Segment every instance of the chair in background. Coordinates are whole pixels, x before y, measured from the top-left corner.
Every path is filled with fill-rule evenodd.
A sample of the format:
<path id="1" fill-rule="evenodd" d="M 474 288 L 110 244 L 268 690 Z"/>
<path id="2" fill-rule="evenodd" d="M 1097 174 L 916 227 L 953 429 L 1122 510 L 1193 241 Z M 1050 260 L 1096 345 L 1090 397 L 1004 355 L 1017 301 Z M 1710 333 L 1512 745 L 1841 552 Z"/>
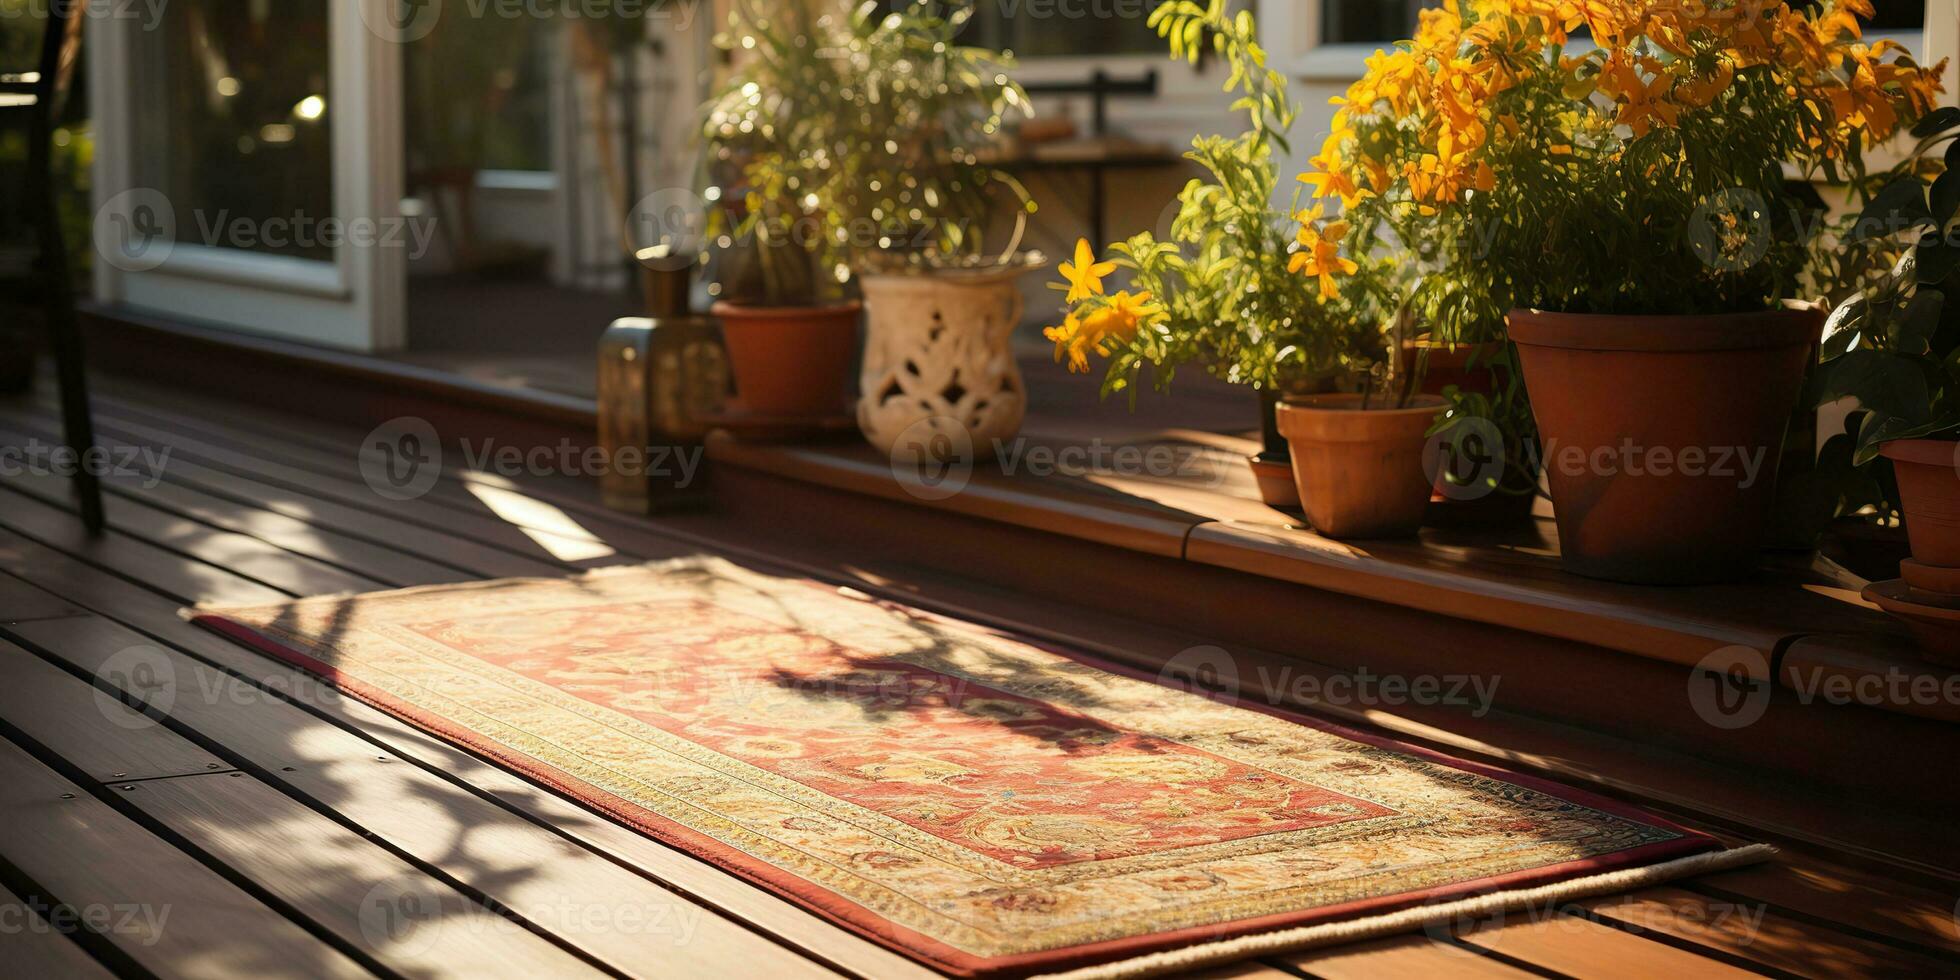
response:
<path id="1" fill-rule="evenodd" d="M 53 136 L 78 58 L 87 0 L 48 0 L 38 66 L 22 74 L 0 74 L 0 116 L 27 116 L 29 154 L 26 211 L 36 235 L 36 259 L 49 341 L 56 363 L 66 443 L 80 463 L 95 445 L 84 367 L 84 352 L 76 306 L 75 284 L 61 225 L 53 161 Z M 89 532 L 99 534 L 105 525 L 99 475 L 87 465 L 77 465 L 74 480 L 80 513 Z"/>

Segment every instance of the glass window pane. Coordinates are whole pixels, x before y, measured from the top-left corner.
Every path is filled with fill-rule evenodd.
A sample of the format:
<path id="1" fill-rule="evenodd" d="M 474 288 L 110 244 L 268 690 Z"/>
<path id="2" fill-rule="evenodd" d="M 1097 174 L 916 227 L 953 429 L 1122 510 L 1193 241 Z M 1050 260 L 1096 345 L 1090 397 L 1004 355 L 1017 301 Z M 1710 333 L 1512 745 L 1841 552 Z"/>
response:
<path id="1" fill-rule="evenodd" d="M 1386 44 L 1405 39 L 1413 34 L 1419 9 L 1440 6 L 1440 0 L 1323 0 L 1323 43 L 1333 44 L 1354 43 Z M 1871 30 L 1889 33 L 1922 30 L 1925 18 L 1925 0 L 1874 0 L 1875 16 L 1867 22 Z"/>
<path id="2" fill-rule="evenodd" d="M 432 31 L 405 51 L 408 159 L 411 173 L 471 170 L 550 171 L 550 47 L 557 34 L 558 20 L 533 17 L 443 17 Z"/>
<path id="3" fill-rule="evenodd" d="M 1414 33 L 1419 11 L 1424 8 L 1441 6 L 1440 0 L 1323 0 L 1322 44 L 1388 44 L 1408 38 Z"/>
<path id="4" fill-rule="evenodd" d="M 175 0 L 164 7 L 160 29 L 138 33 L 138 81 L 133 87 L 137 125 L 136 182 L 166 194 L 174 210 L 177 241 L 307 258 L 332 259 L 332 249 L 321 244 L 321 223 L 334 217 L 327 0 Z"/>

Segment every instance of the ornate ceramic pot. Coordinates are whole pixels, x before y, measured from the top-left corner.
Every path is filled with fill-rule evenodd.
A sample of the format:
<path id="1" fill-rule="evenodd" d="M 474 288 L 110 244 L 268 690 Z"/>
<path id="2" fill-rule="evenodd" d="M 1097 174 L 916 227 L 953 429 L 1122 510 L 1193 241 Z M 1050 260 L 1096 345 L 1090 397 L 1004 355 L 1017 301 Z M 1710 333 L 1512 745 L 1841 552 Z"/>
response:
<path id="1" fill-rule="evenodd" d="M 997 443 L 1016 436 L 1026 413 L 1025 387 L 1010 344 L 1025 305 L 1014 280 L 1037 267 L 1024 263 L 982 270 L 948 270 L 929 273 L 864 275 L 860 281 L 868 323 L 857 418 L 867 440 L 889 455 L 902 441 L 967 440 L 974 461 L 992 457 Z"/>

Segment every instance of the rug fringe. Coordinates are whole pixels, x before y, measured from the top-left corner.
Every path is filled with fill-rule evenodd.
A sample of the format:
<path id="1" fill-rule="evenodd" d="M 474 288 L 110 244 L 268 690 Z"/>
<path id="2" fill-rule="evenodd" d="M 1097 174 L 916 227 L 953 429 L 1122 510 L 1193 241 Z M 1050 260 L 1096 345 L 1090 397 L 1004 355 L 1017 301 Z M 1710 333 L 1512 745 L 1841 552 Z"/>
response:
<path id="1" fill-rule="evenodd" d="M 1136 980 L 1231 963 L 1262 956 L 1348 943 L 1411 931 L 1466 916 L 1477 917 L 1504 912 L 1524 906 L 1612 894 L 1768 860 L 1777 851 L 1772 845 L 1756 844 L 1730 850 L 1700 854 L 1655 865 L 1627 869 L 1541 886 L 1416 907 L 1376 917 L 1283 930 L 1192 946 L 1034 978 L 1038 980 Z"/>

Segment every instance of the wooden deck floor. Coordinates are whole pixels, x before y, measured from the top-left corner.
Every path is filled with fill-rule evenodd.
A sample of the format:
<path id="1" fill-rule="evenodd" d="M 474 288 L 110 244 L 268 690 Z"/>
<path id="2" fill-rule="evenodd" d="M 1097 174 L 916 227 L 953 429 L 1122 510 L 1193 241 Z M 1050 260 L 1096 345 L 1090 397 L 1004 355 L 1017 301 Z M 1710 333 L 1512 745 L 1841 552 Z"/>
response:
<path id="1" fill-rule="evenodd" d="M 179 607 L 537 574 L 759 544 L 705 521 L 654 524 L 606 513 L 585 484 L 503 485 L 492 479 L 448 479 L 412 502 L 385 502 L 368 490 L 347 450 L 360 434 L 105 379 L 97 411 L 107 445 L 171 451 L 161 482 L 112 480 L 109 535 L 91 541 L 70 508 L 63 480 L 24 472 L 0 477 L 0 960 L 20 976 L 380 976 L 921 977 L 930 972 L 687 855 L 658 844 L 278 664 L 188 625 Z M 1775 864 L 1446 929 L 1216 970 L 1218 977 L 1500 977 L 1960 975 L 1959 886 L 1792 847 Z M 45 398 L 0 399 L 0 447 L 54 439 L 55 414 Z"/>

